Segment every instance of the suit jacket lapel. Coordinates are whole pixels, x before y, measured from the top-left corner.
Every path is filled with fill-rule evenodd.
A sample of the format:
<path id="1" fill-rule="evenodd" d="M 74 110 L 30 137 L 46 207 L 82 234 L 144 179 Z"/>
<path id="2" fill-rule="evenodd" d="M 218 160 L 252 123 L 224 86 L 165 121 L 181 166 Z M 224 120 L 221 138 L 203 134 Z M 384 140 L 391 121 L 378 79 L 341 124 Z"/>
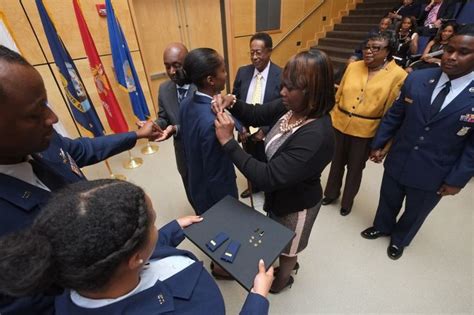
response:
<path id="1" fill-rule="evenodd" d="M 179 109 L 177 94 L 176 85 L 173 81 L 170 81 L 170 84 L 168 90 L 167 88 L 167 93 L 166 98 L 171 108 L 169 108 L 170 112 L 167 113 L 170 114 L 174 117 L 170 117 L 171 122 L 172 121 L 178 121 Z"/>
<path id="2" fill-rule="evenodd" d="M 270 66 L 264 96 L 263 103 L 267 102 L 271 97 L 272 92 L 273 94 L 273 90 L 272 90 L 275 85 L 278 85 L 279 77 L 276 75 L 275 70 L 275 66 L 270 60 Z"/>
<path id="3" fill-rule="evenodd" d="M 421 110 L 420 111 L 425 123 L 430 121 L 430 115 L 431 97 L 436 86 L 439 80 L 441 75 L 441 71 L 434 76 L 431 76 L 423 82 L 423 87 L 418 95 L 417 103 L 421 105 L 417 107 Z"/>
<path id="4" fill-rule="evenodd" d="M 0 181 L 2 189 L 0 191 L 0 198 L 8 201 L 22 209 L 27 212 L 29 212 L 35 208 L 38 205 L 46 202 L 50 195 L 50 192 L 30 184 L 14 177 L 9 176 L 4 174 L 0 174 Z"/>
<path id="5" fill-rule="evenodd" d="M 472 106 L 472 100 L 474 100 L 474 93 L 470 92 L 470 89 L 474 89 L 474 81 L 473 81 L 458 95 L 443 109 L 429 122 L 434 122 L 444 118 L 458 111 L 467 106 Z"/>
<path id="6" fill-rule="evenodd" d="M 252 80 L 255 69 L 253 66 L 249 66 L 247 70 L 242 81 L 241 91 L 246 91 L 245 97 L 244 95 L 241 96 L 243 96 L 242 100 L 245 102 L 248 96 L 250 84 Z"/>

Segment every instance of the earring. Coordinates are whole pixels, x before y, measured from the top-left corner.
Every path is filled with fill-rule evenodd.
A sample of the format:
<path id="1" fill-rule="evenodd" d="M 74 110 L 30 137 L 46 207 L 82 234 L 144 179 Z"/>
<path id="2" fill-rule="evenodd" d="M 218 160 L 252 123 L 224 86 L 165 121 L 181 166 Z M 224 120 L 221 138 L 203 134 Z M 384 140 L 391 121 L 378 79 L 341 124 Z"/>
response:
<path id="1" fill-rule="evenodd" d="M 140 259 L 139 262 L 140 265 L 144 263 L 144 260 L 142 259 Z"/>

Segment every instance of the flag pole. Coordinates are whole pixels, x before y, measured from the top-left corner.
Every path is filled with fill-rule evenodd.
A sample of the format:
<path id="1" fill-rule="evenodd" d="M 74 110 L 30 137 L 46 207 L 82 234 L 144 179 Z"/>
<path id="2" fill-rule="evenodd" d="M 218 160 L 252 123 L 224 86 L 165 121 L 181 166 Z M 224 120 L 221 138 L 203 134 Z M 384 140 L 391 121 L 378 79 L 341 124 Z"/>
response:
<path id="1" fill-rule="evenodd" d="M 127 177 L 123 175 L 119 174 L 115 174 L 113 173 L 109 163 L 107 159 L 103 161 L 104 162 L 108 170 L 110 178 L 112 179 L 116 179 L 126 181 L 127 179 Z"/>
<path id="2" fill-rule="evenodd" d="M 150 155 L 155 153 L 159 151 L 159 147 L 157 145 L 151 144 L 149 140 L 148 139 L 146 146 L 141 149 L 141 153 L 145 155 Z"/>
<path id="3" fill-rule="evenodd" d="M 128 149 L 129 159 L 123 163 L 123 167 L 126 169 L 134 169 L 140 167 L 143 163 L 143 159 L 142 159 L 138 157 L 133 157 L 131 151 L 129 150 Z"/>
<path id="4" fill-rule="evenodd" d="M 151 144 L 148 140 L 146 146 L 141 149 L 141 153 L 145 155 L 150 155 L 155 153 L 159 151 L 159 146 L 155 144 Z M 130 4 L 131 3 L 127 2 L 128 9 L 132 23 L 135 36 L 138 39 L 139 38 L 136 29 L 135 21 L 134 21 L 132 13 L 131 14 Z M 139 41 L 137 39 L 137 44 L 139 49 L 139 55 L 143 65 L 146 71 L 146 65 L 144 61 L 143 56 L 141 52 L 142 51 L 140 45 Z M 157 112 L 155 107 L 152 103 L 152 108 L 156 118 L 157 116 Z M 147 80 L 147 85 L 149 85 Z"/>

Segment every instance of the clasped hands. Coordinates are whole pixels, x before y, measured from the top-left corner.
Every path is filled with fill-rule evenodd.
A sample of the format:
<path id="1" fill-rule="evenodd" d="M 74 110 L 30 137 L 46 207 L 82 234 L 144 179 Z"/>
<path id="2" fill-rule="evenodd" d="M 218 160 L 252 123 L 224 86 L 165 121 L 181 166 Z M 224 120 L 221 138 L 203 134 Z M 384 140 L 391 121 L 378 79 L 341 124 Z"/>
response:
<path id="1" fill-rule="evenodd" d="M 139 139 L 146 138 L 150 141 L 154 141 L 159 142 L 163 141 L 169 138 L 176 133 L 176 126 L 172 125 L 167 126 L 164 130 L 157 124 L 151 120 L 149 121 L 137 121 L 136 124 L 139 129 L 136 133 Z"/>
<path id="2" fill-rule="evenodd" d="M 460 192 L 462 188 L 453 186 L 446 184 L 442 184 L 440 188 L 438 189 L 437 194 L 441 196 L 455 195 Z M 388 151 L 383 149 L 374 149 L 370 151 L 369 159 L 372 161 L 376 163 L 381 163 L 387 154 Z"/>

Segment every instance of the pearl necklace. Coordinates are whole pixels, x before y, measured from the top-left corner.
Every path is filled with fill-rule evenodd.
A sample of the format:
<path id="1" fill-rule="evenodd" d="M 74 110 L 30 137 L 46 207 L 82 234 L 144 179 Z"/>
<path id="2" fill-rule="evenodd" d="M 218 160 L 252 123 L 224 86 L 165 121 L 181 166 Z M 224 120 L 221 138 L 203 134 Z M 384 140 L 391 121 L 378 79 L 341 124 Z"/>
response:
<path id="1" fill-rule="evenodd" d="M 299 126 L 304 123 L 307 117 L 306 116 L 301 118 L 292 124 L 289 124 L 289 121 L 293 115 L 293 111 L 290 110 L 289 112 L 284 115 L 280 123 L 280 127 L 279 125 L 280 130 L 282 133 L 286 133 Z"/>

